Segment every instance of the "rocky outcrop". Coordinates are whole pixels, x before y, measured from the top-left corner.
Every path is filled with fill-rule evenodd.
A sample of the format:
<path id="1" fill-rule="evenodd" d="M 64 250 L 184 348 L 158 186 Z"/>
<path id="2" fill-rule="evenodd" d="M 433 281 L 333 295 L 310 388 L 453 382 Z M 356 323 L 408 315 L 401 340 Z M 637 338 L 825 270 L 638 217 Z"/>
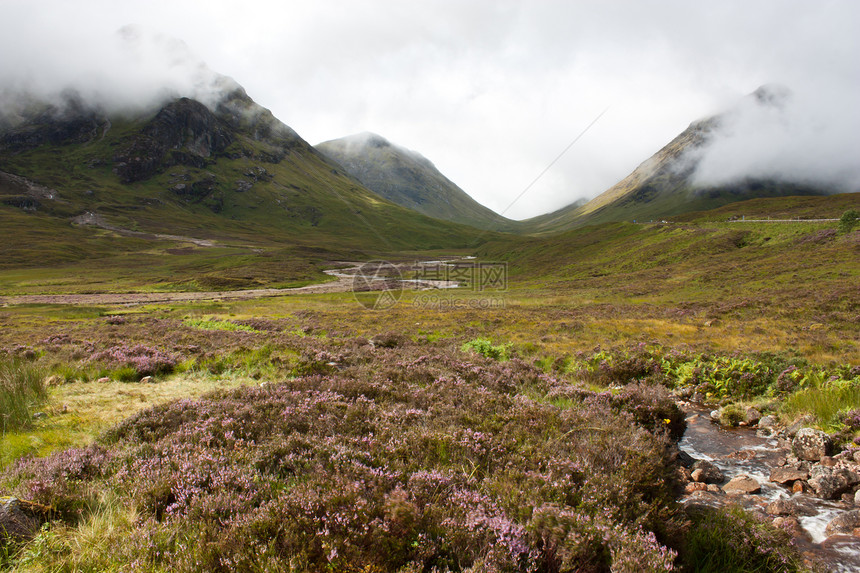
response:
<path id="1" fill-rule="evenodd" d="M 234 141 L 232 130 L 203 104 L 187 98 L 181 98 L 164 107 L 139 133 L 132 136 L 124 148 L 114 156 L 115 171 L 124 183 L 128 183 L 147 179 L 164 167 L 175 165 L 186 165 L 200 168 L 206 165 L 207 159 L 225 150 Z"/>

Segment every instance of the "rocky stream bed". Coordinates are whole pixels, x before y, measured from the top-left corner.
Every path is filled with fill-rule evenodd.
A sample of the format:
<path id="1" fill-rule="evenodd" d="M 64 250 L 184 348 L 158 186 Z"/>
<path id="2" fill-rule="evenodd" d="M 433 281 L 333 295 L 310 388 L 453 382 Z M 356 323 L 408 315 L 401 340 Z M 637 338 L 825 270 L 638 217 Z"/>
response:
<path id="1" fill-rule="evenodd" d="M 822 432 L 796 424 L 790 427 L 779 427 L 771 416 L 758 418 L 753 410 L 742 428 L 726 428 L 716 422 L 716 413 L 683 401 L 681 405 L 687 414 L 687 429 L 680 444 L 683 466 L 681 470 L 686 486 L 682 501 L 686 505 L 720 506 L 735 503 L 786 530 L 794 537 L 794 542 L 808 558 L 835 572 L 860 572 L 860 453 L 844 452 L 834 455 L 829 437 Z"/>

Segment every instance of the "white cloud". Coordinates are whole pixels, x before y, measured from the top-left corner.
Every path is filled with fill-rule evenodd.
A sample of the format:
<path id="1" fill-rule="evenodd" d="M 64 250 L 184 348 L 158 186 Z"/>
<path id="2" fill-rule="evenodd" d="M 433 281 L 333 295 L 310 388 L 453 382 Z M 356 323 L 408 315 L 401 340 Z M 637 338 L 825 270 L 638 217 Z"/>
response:
<path id="1" fill-rule="evenodd" d="M 312 143 L 370 130 L 428 157 L 446 175 L 482 203 L 502 211 L 592 119 L 608 106 L 608 113 L 506 214 L 517 218 L 536 215 L 606 190 L 697 118 L 717 112 L 765 82 L 782 82 L 797 92 L 797 129 L 804 137 L 790 145 L 767 147 L 768 153 L 805 152 L 811 167 L 837 171 L 854 160 L 847 131 L 807 140 L 819 121 L 853 125 L 851 104 L 860 97 L 860 46 L 853 26 L 860 18 L 860 3 L 847 0 L 814 3 L 798 0 L 729 0 L 724 2 L 555 0 L 532 2 L 481 0 L 351 0 L 311 2 L 220 1 L 4 0 L 0 85 L 25 85 L 47 91 L 68 82 L 82 86 L 98 83 L 111 100 L 143 100 L 166 84 L 175 91 L 205 91 L 206 81 L 193 78 L 199 59 L 187 58 L 194 65 L 168 65 L 186 49 L 166 38 L 180 38 L 214 70 L 236 79 L 252 97 Z M 134 67 L 112 41 L 116 30 L 129 23 L 162 33 L 162 40 L 144 48 Z M 715 147 L 716 158 L 733 159 Z"/>

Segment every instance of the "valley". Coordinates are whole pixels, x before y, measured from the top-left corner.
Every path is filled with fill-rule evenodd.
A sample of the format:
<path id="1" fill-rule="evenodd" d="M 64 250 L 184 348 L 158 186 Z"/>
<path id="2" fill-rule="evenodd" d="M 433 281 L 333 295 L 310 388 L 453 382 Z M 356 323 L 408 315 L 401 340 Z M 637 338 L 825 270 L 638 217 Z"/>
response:
<path id="1" fill-rule="evenodd" d="M 312 146 L 227 80 L 228 88 L 207 104 L 188 98 L 168 98 L 152 109 L 117 115 L 73 99 L 64 106 L 32 102 L 31 113 L 0 132 L 0 397 L 0 567 L 13 571 L 362 571 L 368 573 L 434 571 L 816 571 L 833 565 L 851 571 L 856 561 L 827 552 L 839 539 L 805 538 L 790 514 L 769 514 L 748 493 L 723 478 L 710 478 L 681 452 L 688 418 L 679 405 L 713 410 L 714 426 L 766 430 L 783 440 L 784 497 L 815 495 L 834 507 L 832 531 L 853 536 L 860 531 L 860 476 L 856 469 L 860 431 L 860 194 L 776 181 L 750 180 L 732 187 L 697 189 L 674 162 L 717 121 L 695 124 L 624 181 L 589 203 L 527 221 L 510 221 L 475 202 L 420 155 L 370 134 Z M 829 445 L 815 457 L 801 455 L 794 439 L 809 433 Z"/>

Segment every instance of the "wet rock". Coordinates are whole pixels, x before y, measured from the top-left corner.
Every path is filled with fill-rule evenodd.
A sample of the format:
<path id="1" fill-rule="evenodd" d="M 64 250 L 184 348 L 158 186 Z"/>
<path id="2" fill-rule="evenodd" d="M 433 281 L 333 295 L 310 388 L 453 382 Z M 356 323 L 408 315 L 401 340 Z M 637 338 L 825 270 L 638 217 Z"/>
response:
<path id="1" fill-rule="evenodd" d="M 803 481 L 799 480 L 792 483 L 792 493 L 804 493 L 808 490 L 806 485 Z"/>
<path id="2" fill-rule="evenodd" d="M 860 490 L 858 490 L 854 493 L 854 497 L 853 501 L 854 505 L 859 506 L 860 506 Z"/>
<path id="3" fill-rule="evenodd" d="M 679 462 L 683 467 L 688 468 L 694 464 L 696 460 L 689 454 L 683 450 L 679 450 L 677 458 Z"/>
<path id="4" fill-rule="evenodd" d="M 796 505 L 791 500 L 785 499 L 777 499 L 766 506 L 766 513 L 770 515 L 780 516 L 793 515 L 796 513 Z"/>
<path id="5" fill-rule="evenodd" d="M 745 410 L 744 417 L 744 422 L 751 426 L 756 424 L 760 422 L 761 416 L 761 412 L 754 408 L 750 407 Z"/>
<path id="6" fill-rule="evenodd" d="M 756 432 L 756 436 L 762 438 L 769 438 L 773 436 L 775 432 L 772 428 L 768 427 L 765 428 L 759 427 Z"/>
<path id="7" fill-rule="evenodd" d="M 815 466 L 812 470 L 808 484 L 818 497 L 825 499 L 836 499 L 848 490 L 851 484 L 851 476 L 849 471 L 842 469 L 836 469 L 820 466 Z"/>
<path id="8" fill-rule="evenodd" d="M 809 478 L 809 474 L 806 470 L 800 469 L 796 469 L 789 467 L 784 467 L 780 468 L 774 468 L 770 474 L 770 481 L 781 484 L 785 484 L 799 480 L 805 480 Z"/>
<path id="9" fill-rule="evenodd" d="M 798 430 L 792 441 L 792 449 L 795 455 L 801 460 L 818 461 L 823 457 L 831 455 L 832 449 L 832 442 L 829 436 L 822 431 L 811 428 L 803 428 Z"/>
<path id="10" fill-rule="evenodd" d="M 696 482 L 713 483 L 717 483 L 721 482 L 725 479 L 723 474 L 719 468 L 712 463 L 705 460 L 698 460 L 691 466 L 691 478 Z"/>
<path id="11" fill-rule="evenodd" d="M 835 467 L 837 463 L 835 459 L 833 457 L 829 456 L 822 456 L 819 462 L 822 466 L 829 467 Z"/>
<path id="12" fill-rule="evenodd" d="M 28 539 L 33 536 L 47 517 L 49 509 L 39 505 L 12 497 L 0 497 L 0 549 L 8 543 Z"/>
<path id="13" fill-rule="evenodd" d="M 842 513 L 835 518 L 826 526 L 825 533 L 828 536 L 836 534 L 852 534 L 855 528 L 860 527 L 860 510 L 855 510 L 846 511 Z"/>
<path id="14" fill-rule="evenodd" d="M 707 484 L 706 487 L 706 491 L 717 494 L 722 494 L 724 493 L 720 487 L 721 486 L 719 486 L 715 484 Z"/>
<path id="15" fill-rule="evenodd" d="M 726 494 L 750 494 L 759 493 L 761 490 L 761 486 L 755 479 L 743 474 L 733 477 L 727 484 L 721 487 Z"/>
<path id="16" fill-rule="evenodd" d="M 775 428 L 778 422 L 777 417 L 770 415 L 759 418 L 758 424 L 759 428 L 766 428 L 771 429 Z"/>

